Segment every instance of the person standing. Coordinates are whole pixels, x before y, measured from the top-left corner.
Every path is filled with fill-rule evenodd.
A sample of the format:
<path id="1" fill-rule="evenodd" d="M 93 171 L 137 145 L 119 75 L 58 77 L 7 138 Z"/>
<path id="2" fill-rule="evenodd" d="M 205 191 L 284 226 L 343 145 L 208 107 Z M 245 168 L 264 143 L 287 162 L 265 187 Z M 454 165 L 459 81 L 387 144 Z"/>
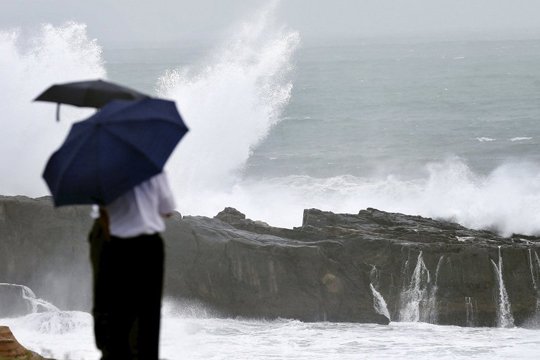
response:
<path id="1" fill-rule="evenodd" d="M 102 360 L 132 360 L 136 359 L 149 360 L 157 360 L 159 351 L 159 338 L 164 266 L 164 245 L 160 233 L 165 230 L 164 217 L 170 217 L 175 209 L 175 202 L 165 174 L 162 172 L 135 187 L 106 206 L 99 208 L 99 219 L 95 213 L 96 219 L 89 235 L 91 264 L 93 269 L 93 285 L 94 301 L 93 305 L 94 329 L 96 344 L 102 353 Z"/>

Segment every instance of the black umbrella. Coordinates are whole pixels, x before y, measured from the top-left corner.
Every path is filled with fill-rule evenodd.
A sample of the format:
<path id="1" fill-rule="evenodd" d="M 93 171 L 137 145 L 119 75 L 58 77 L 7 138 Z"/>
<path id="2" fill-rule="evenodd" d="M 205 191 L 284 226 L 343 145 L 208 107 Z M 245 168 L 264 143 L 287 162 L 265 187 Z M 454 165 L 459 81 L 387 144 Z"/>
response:
<path id="1" fill-rule="evenodd" d="M 112 100 L 118 99 L 131 100 L 148 98 L 149 96 L 132 89 L 113 83 L 101 80 L 93 80 L 89 81 L 84 81 L 61 84 L 57 84 L 50 87 L 37 97 L 34 101 L 45 101 L 58 103 L 57 112 L 57 122 L 59 119 L 59 112 L 60 104 L 68 104 L 81 107 L 89 107 L 100 108 Z"/>

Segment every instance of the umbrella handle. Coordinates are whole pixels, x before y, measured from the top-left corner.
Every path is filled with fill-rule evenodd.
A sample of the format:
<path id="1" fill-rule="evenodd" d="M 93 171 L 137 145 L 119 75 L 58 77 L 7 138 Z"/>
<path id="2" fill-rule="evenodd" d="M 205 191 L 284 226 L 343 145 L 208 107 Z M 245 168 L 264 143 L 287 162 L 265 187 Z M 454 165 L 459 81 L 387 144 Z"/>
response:
<path id="1" fill-rule="evenodd" d="M 57 122 L 61 121 L 60 120 L 59 116 L 60 114 L 60 103 L 57 103 L 56 119 Z"/>

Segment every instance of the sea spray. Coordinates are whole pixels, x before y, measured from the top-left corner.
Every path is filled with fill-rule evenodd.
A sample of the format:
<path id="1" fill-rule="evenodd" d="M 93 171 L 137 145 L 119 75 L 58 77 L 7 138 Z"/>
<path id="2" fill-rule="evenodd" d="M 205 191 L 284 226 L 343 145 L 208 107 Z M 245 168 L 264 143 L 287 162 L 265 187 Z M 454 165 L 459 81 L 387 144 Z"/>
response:
<path id="1" fill-rule="evenodd" d="M 19 297 L 24 300 L 28 313 L 56 312 L 60 311 L 57 307 L 50 303 L 42 299 L 36 297 L 35 293 L 31 289 L 24 285 L 4 283 L 0 283 L 0 287 L 4 287 L 8 289 L 8 291 L 14 292 Z"/>
<path id="2" fill-rule="evenodd" d="M 275 226 L 292 227 L 301 225 L 303 209 L 316 208 L 339 213 L 356 213 L 361 209 L 371 207 L 386 211 L 450 220 L 474 229 L 492 229 L 505 236 L 517 233 L 532 235 L 540 233 L 540 166 L 528 163 L 519 163 L 502 165 L 491 173 L 484 176 L 472 172 L 463 159 L 453 157 L 443 161 L 426 165 L 426 178 L 406 179 L 396 175 L 381 177 L 366 178 L 349 175 L 342 175 L 325 178 L 318 178 L 305 175 L 291 175 L 285 177 L 246 179 L 236 184 L 230 193 L 223 193 L 218 200 L 229 200 L 250 218 L 263 220 Z M 216 215 L 208 210 L 204 213 Z"/>
<path id="3" fill-rule="evenodd" d="M 104 61 L 101 56 L 101 48 L 95 40 L 87 39 L 86 25 L 71 22 L 58 27 L 47 24 L 40 27 L 38 33 L 31 35 L 24 43 L 21 39 L 23 31 L 0 29 L 0 94 L 0 106 L 2 110 L 0 140 L 0 167 L 4 175 L 0 184 L 0 195 L 15 195 L 42 196 L 48 193 L 41 176 L 48 156 L 58 147 L 65 136 L 72 121 L 87 116 L 93 110 L 82 110 L 63 105 L 61 114 L 62 120 L 59 124 L 55 122 L 55 104 L 32 103 L 33 99 L 41 92 L 54 83 L 60 83 L 75 80 L 105 77 Z"/>
<path id="4" fill-rule="evenodd" d="M 29 306 L 31 313 L 48 312 L 52 312 L 59 311 L 57 307 L 50 303 L 42 299 L 37 298 L 33 291 L 29 288 L 25 286 L 20 285 L 22 292 L 22 298 L 26 301 Z"/>
<path id="5" fill-rule="evenodd" d="M 200 300 L 181 299 L 170 297 L 163 298 L 162 312 L 162 316 L 168 318 L 219 318 L 226 317 L 226 314 L 222 313 Z"/>
<path id="6" fill-rule="evenodd" d="M 169 172 L 173 186 L 178 194 L 180 210 L 192 214 L 213 215 L 227 205 L 235 205 L 235 198 L 228 196 L 237 186 L 241 171 L 255 146 L 267 135 L 269 130 L 279 119 L 280 112 L 290 99 L 292 84 L 293 55 L 299 43 L 299 33 L 274 25 L 276 1 L 267 6 L 252 21 L 243 23 L 235 34 L 200 68 L 179 68 L 168 71 L 159 79 L 158 92 L 161 96 L 175 100 L 190 130 L 170 161 Z"/>
<path id="7" fill-rule="evenodd" d="M 55 312 L 35 313 L 26 315 L 19 320 L 25 328 L 30 329 L 39 333 L 48 334 L 64 334 L 72 332 L 76 332 L 83 328 L 87 328 L 92 326 L 93 320 L 91 314 L 79 311 L 53 311 Z"/>

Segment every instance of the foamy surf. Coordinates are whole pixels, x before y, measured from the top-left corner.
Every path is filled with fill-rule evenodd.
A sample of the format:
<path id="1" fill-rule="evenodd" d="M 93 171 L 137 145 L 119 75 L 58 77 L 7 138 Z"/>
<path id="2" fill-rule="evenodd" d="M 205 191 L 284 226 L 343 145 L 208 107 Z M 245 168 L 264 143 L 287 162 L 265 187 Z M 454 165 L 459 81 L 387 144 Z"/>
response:
<path id="1" fill-rule="evenodd" d="M 165 317 L 162 322 L 160 359 L 228 359 L 249 360 L 256 359 L 351 360 L 360 358 L 377 359 L 432 359 L 435 353 L 438 359 L 507 359 L 511 358 L 536 359 L 540 348 L 540 342 L 537 331 L 516 328 L 512 329 L 496 328 L 466 328 L 450 326 L 441 326 L 422 323 L 392 323 L 387 326 L 366 324 L 336 323 L 305 323 L 293 320 L 276 320 L 275 321 L 186 317 L 178 318 Z M 19 341 L 26 347 L 47 356 L 59 359 L 82 360 L 98 360 L 101 354 L 94 345 L 91 316 L 86 313 L 76 327 L 65 333 L 45 333 L 37 331 L 34 325 L 23 318 L 11 319 L 0 319 L 0 323 L 10 326 Z"/>
<path id="2" fill-rule="evenodd" d="M 452 158 L 444 162 L 426 165 L 426 177 L 412 180 L 391 176 L 379 179 L 345 175 L 328 178 L 315 178 L 308 176 L 292 176 L 253 180 L 247 179 L 237 182 L 228 193 L 224 191 L 199 193 L 202 200 L 192 208 L 185 204 L 180 206 L 185 214 L 213 216 L 227 206 L 234 206 L 252 219 L 265 221 L 272 225 L 290 228 L 301 225 L 303 209 L 314 208 L 341 213 L 356 213 L 360 210 L 371 207 L 387 211 L 451 220 L 475 229 L 491 229 L 505 235 L 516 233 L 531 235 L 540 233 L 540 166 L 530 163 L 518 163 L 502 165 L 486 176 L 476 174 L 460 159 Z"/>
<path id="3" fill-rule="evenodd" d="M 41 175 L 48 157 L 60 144 L 66 135 L 71 122 L 88 116 L 93 110 L 83 110 L 68 106 L 62 107 L 60 124 L 55 122 L 56 105 L 31 102 L 37 95 L 52 84 L 84 79 L 102 78 L 106 75 L 100 47 L 97 42 L 87 37 L 86 24 L 68 23 L 62 26 L 42 25 L 37 33 L 30 35 L 22 42 L 22 30 L 0 30 L 0 71 L 1 87 L 0 108 L 2 109 L 0 139 L 0 167 L 7 176 L 3 176 L 0 185 L 0 195 L 11 195 L 43 196 L 47 191 Z"/>

